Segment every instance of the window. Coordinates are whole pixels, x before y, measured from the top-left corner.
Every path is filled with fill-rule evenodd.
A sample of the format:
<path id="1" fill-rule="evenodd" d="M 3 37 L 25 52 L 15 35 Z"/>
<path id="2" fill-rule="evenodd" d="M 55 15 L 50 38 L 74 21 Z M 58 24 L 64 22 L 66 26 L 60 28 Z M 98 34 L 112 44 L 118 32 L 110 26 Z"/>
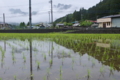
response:
<path id="1" fill-rule="evenodd" d="M 107 26 L 110 26 L 110 22 L 107 22 Z"/>

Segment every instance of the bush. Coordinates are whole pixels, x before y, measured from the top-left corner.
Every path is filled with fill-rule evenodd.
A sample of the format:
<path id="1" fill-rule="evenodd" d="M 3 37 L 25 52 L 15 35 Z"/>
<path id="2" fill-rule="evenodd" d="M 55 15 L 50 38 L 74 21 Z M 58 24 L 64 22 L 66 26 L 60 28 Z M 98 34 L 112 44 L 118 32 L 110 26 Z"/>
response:
<path id="1" fill-rule="evenodd" d="M 64 22 L 64 25 L 67 26 L 72 26 L 74 24 L 70 23 Z"/>
<path id="2" fill-rule="evenodd" d="M 80 25 L 83 26 L 88 27 L 86 26 L 91 26 L 92 24 L 92 22 L 88 21 L 82 21 Z"/>

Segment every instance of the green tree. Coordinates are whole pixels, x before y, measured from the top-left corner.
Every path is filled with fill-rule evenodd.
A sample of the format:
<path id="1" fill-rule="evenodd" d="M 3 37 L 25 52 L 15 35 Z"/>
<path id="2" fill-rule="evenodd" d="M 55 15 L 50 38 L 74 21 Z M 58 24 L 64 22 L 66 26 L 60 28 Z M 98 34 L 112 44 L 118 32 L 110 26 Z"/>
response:
<path id="1" fill-rule="evenodd" d="M 72 26 L 74 24 L 71 23 L 67 23 L 68 26 Z"/>
<path id="2" fill-rule="evenodd" d="M 85 26 L 85 27 L 93 25 L 92 24 L 92 22 L 85 20 L 86 21 L 82 21 L 80 24 L 81 26 Z"/>
<path id="3" fill-rule="evenodd" d="M 69 21 L 69 16 L 67 14 L 66 19 L 67 24 Z"/>
<path id="4" fill-rule="evenodd" d="M 19 26 L 21 27 L 19 28 L 25 28 L 26 26 L 24 22 L 21 22 Z"/>
<path id="5" fill-rule="evenodd" d="M 28 21 L 27 26 L 29 26 L 29 22 Z"/>

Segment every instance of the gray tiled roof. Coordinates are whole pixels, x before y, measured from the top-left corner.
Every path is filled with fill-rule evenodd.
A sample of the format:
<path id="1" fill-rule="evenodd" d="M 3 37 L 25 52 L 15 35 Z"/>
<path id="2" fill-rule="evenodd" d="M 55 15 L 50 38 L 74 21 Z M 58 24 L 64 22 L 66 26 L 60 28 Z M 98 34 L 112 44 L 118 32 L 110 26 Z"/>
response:
<path id="1" fill-rule="evenodd" d="M 116 15 L 113 15 L 101 17 L 104 18 L 111 18 L 120 17 L 120 14 Z"/>

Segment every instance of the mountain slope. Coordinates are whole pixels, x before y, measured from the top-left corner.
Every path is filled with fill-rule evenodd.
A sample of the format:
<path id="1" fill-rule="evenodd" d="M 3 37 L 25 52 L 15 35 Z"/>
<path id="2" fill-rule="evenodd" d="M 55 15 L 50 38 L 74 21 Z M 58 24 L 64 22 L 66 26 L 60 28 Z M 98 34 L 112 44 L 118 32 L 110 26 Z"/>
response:
<path id="1" fill-rule="evenodd" d="M 83 8 L 82 8 L 78 11 L 74 11 L 73 14 L 69 14 L 56 20 L 54 23 L 67 22 L 71 22 L 77 20 L 77 21 L 86 20 L 86 19 L 89 20 L 97 20 L 95 19 L 100 18 L 104 16 L 112 15 L 116 14 L 120 14 L 120 0 L 102 0 L 104 1 L 100 2 L 94 6 L 89 8 L 88 10 L 87 10 Z"/>

